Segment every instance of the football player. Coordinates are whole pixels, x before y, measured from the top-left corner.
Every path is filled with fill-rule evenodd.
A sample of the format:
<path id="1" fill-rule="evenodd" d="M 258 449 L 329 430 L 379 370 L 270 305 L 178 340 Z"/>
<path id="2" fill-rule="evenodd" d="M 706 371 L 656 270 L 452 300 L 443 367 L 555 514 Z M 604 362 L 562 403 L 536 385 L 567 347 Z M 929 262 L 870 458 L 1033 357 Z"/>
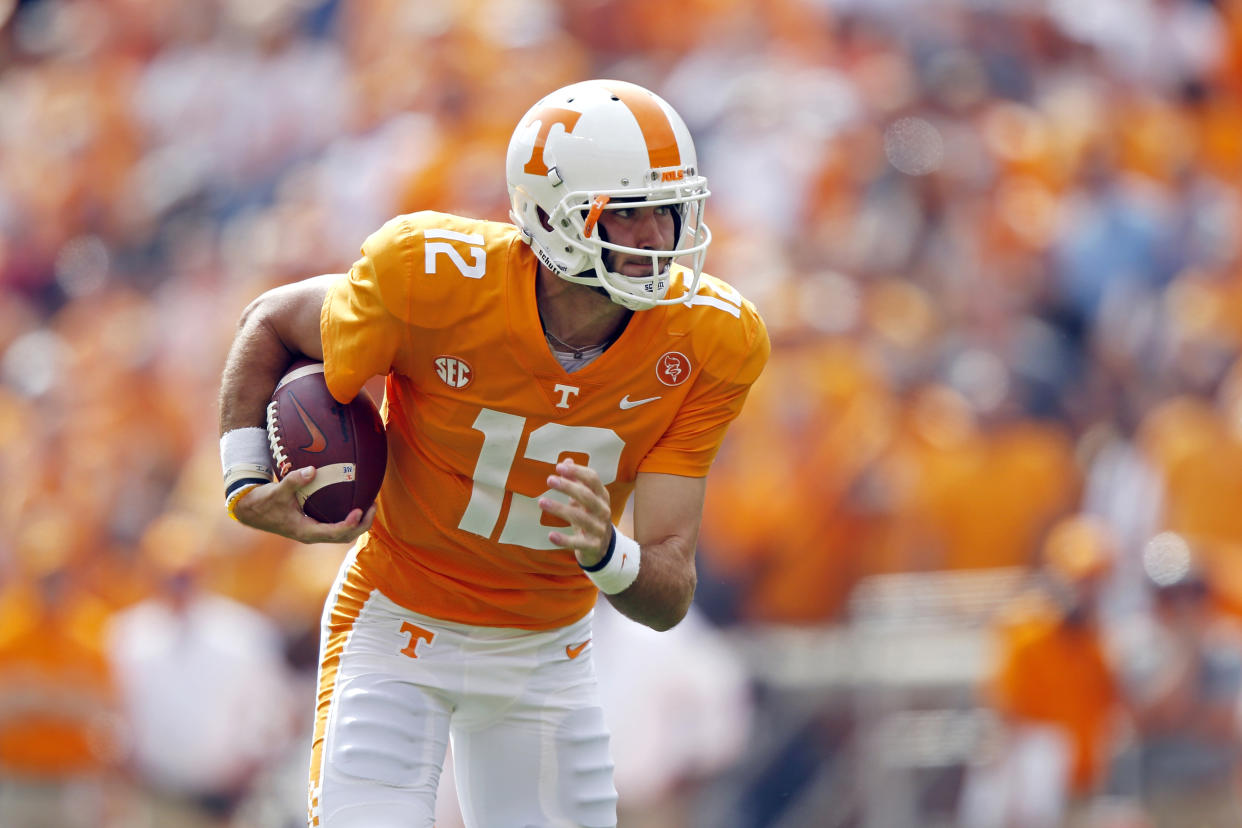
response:
<path id="1" fill-rule="evenodd" d="M 709 466 L 770 351 L 765 327 L 752 304 L 701 268 L 711 236 L 702 214 L 708 191 L 686 124 L 664 100 L 642 87 L 613 79 L 568 85 L 542 99 L 520 120 L 505 159 L 512 224 L 426 211 L 394 218 L 368 238 L 349 274 L 319 276 L 264 293 L 244 311 L 222 378 L 220 413 L 228 508 L 244 524 L 307 542 L 354 541 L 325 606 L 309 794 L 311 826 L 432 826 L 435 791 L 450 738 L 463 813 L 467 826 L 610 826 L 616 823 L 616 792 L 591 656 L 591 612 L 600 591 L 626 616 L 661 631 L 677 624 L 688 610 L 695 587 L 695 547 Z M 306 468 L 272 482 L 262 424 L 270 392 L 292 358 L 321 359 L 332 396 L 348 402 L 373 375 L 387 376 L 383 412 L 389 439 L 389 468 L 376 504 L 335 524 L 320 524 L 300 513 L 294 492 L 314 477 Z M 633 538 L 615 526 L 632 496 Z"/>

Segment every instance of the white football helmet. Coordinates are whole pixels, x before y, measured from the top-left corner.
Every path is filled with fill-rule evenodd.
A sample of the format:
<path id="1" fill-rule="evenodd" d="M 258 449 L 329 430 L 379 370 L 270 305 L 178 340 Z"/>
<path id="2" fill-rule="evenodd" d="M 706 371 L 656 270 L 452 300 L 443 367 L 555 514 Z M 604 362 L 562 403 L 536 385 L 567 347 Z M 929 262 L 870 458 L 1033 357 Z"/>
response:
<path id="1" fill-rule="evenodd" d="M 592 80 L 569 85 L 544 97 L 523 116 L 509 143 L 506 166 L 512 218 L 545 266 L 567 281 L 602 287 L 615 302 L 635 311 L 690 300 L 696 292 L 711 234 L 703 219 L 704 202 L 709 195 L 706 178 L 699 174 L 694 146 L 686 125 L 668 103 L 645 88 L 624 81 Z M 632 208 L 636 199 L 644 206 L 673 206 L 676 230 L 673 250 L 646 250 L 610 243 L 596 225 L 602 210 Z M 611 271 L 604 264 L 605 250 L 645 256 L 651 261 L 651 277 L 636 278 Z M 684 291 L 668 298 L 669 264 L 676 259 L 690 271 Z"/>

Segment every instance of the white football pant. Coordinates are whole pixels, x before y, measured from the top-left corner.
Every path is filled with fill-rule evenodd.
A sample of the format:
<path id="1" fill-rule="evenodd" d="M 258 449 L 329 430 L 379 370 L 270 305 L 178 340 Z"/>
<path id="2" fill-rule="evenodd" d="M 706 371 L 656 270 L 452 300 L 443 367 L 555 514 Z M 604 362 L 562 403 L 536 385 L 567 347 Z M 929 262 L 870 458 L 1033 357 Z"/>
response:
<path id="1" fill-rule="evenodd" d="M 436 792 L 450 737 L 456 781 L 467 828 L 607 828 L 616 824 L 616 796 L 609 745 L 591 654 L 591 615 L 563 629 L 541 632 L 448 623 L 407 611 L 375 590 L 353 593 L 338 580 L 324 611 L 316 727 L 309 792 L 310 828 L 432 828 Z"/>

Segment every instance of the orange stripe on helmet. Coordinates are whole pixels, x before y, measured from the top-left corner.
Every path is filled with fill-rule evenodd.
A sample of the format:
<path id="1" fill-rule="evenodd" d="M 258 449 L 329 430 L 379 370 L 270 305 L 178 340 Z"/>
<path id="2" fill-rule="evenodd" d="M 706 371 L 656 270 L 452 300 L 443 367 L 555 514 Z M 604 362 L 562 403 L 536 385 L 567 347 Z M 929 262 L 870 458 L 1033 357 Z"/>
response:
<path id="1" fill-rule="evenodd" d="M 630 110 L 637 120 L 647 146 L 651 167 L 657 168 L 678 166 L 682 163 L 674 129 L 667 115 L 654 98 L 644 90 L 629 84 L 616 83 L 606 87 L 610 92 L 618 97 Z"/>

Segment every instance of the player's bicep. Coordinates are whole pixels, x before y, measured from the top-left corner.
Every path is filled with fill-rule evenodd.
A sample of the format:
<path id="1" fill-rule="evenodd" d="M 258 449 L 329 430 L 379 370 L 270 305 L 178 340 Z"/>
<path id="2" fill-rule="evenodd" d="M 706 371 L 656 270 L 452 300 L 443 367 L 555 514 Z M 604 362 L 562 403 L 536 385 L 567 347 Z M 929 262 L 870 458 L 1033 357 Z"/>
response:
<path id="1" fill-rule="evenodd" d="M 672 542 L 692 561 L 701 519 L 706 489 L 706 478 L 657 473 L 638 473 L 633 495 L 634 511 L 634 539 L 642 546 Z"/>
<path id="2" fill-rule="evenodd" d="M 323 360 L 323 349 L 320 332 L 320 314 L 328 286 L 334 280 L 340 278 L 340 274 L 325 274 L 275 288 L 267 293 L 267 307 L 264 317 L 265 324 L 269 325 L 288 351 L 318 360 Z"/>
<path id="3" fill-rule="evenodd" d="M 348 402 L 373 376 L 389 374 L 408 335 L 408 327 L 387 305 L 379 284 L 382 278 L 370 257 L 365 256 L 354 264 L 349 276 L 335 279 L 328 285 L 319 324 L 324 357 L 325 379 L 332 394 L 338 401 Z"/>

